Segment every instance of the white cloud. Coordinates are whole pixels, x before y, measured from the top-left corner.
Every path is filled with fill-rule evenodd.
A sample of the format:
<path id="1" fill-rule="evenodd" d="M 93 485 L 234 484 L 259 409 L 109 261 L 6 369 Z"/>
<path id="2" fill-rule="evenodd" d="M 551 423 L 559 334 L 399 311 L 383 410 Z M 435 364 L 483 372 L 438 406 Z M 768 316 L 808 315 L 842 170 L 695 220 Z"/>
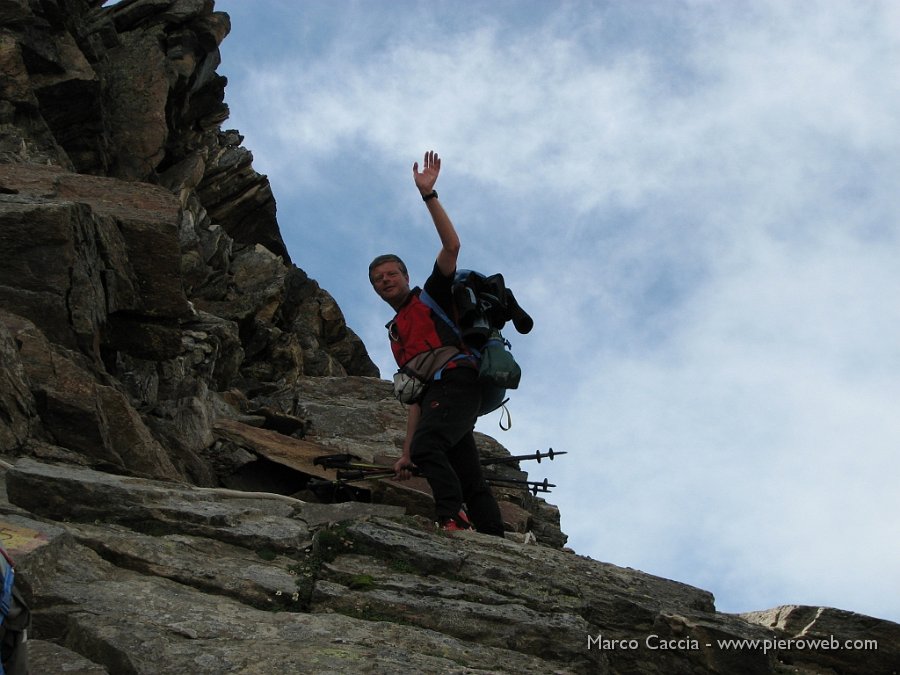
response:
<path id="1" fill-rule="evenodd" d="M 896 283 L 897 253 L 874 253 L 849 239 L 801 255 L 762 249 L 740 270 L 721 277 L 687 303 L 684 322 L 674 325 L 668 340 L 627 359 L 616 355 L 581 364 L 571 360 L 553 369 L 579 373 L 580 390 L 564 399 L 565 411 L 554 423 L 565 439 L 561 447 L 577 447 L 583 455 L 564 472 L 564 523 L 579 545 L 620 556 L 616 561 L 668 576 L 674 567 L 683 570 L 679 578 L 717 591 L 722 605 L 748 610 L 759 597 L 789 602 L 867 604 L 870 612 L 891 615 L 897 611 L 887 590 L 900 584 L 897 514 L 900 501 L 895 485 L 900 424 L 893 413 L 900 398 L 895 364 L 900 360 L 900 313 L 895 296 L 871 291 Z M 581 504 L 585 494 L 598 494 L 590 509 Z M 871 583 L 859 588 L 862 572 Z"/>

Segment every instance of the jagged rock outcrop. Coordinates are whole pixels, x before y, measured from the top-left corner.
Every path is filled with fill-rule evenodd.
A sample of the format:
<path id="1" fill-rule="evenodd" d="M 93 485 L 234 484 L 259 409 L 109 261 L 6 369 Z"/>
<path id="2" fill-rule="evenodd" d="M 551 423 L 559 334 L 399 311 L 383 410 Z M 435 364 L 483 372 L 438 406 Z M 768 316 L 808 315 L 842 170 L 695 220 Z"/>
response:
<path id="1" fill-rule="evenodd" d="M 363 460 L 389 464 L 401 448 L 406 417 L 332 297 L 290 260 L 279 229 L 268 179 L 256 173 L 238 132 L 220 128 L 227 117 L 218 48 L 231 26 L 210 0 L 0 0 L 0 453 L 8 495 L 0 493 L 0 537 L 18 560 L 18 581 L 35 610 L 31 644 L 33 673 L 530 672 L 668 673 L 893 672 L 900 650 L 897 624 L 829 609 L 791 606 L 737 617 L 717 613 L 709 592 L 567 553 L 557 508 L 512 482 L 530 477 L 513 462 L 486 467 L 501 503 L 508 538 L 441 536 L 427 520 L 432 502 L 425 481 L 379 480 L 332 486 L 333 471 L 315 463 L 322 454 L 350 452 Z M 878 650 L 718 647 L 718 639 L 829 638 L 841 640 L 878 639 Z M 510 456 L 497 441 L 481 435 L 478 442 L 489 459 Z"/>
<path id="2" fill-rule="evenodd" d="M 306 375 L 379 375 L 362 344 L 345 322 L 332 297 L 289 260 L 275 217 L 275 204 L 267 179 L 252 170 L 252 157 L 237 133 L 219 128 L 227 116 L 217 47 L 230 28 L 227 15 L 213 11 L 213 2 L 180 0 L 121 2 L 108 8 L 92 2 L 23 2 L 4 3 L 0 33 L 0 161 L 0 305 L 5 315 L 4 330 L 18 347 L 18 356 L 8 350 L 9 362 L 29 371 L 29 400 L 10 382 L 4 389 L 12 430 L 4 433 L 2 450 L 38 456 L 73 457 L 110 470 L 214 484 L 219 480 L 201 453 L 213 443 L 212 422 L 222 414 L 236 414 L 221 394 L 237 388 L 251 409 L 256 394 L 290 386 Z M 39 363 L 22 355 L 22 350 L 45 350 Z M 114 446 L 130 445 L 127 458 Z M 78 420 L 76 433 L 65 431 Z"/>

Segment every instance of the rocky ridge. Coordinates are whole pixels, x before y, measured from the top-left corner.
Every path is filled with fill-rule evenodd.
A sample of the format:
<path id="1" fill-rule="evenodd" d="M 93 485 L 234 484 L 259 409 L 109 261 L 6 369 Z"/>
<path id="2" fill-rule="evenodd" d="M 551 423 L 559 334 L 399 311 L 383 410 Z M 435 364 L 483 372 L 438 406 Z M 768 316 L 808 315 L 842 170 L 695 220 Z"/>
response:
<path id="1" fill-rule="evenodd" d="M 291 261 L 278 228 L 275 201 L 266 177 L 256 173 L 238 132 L 220 128 L 227 116 L 218 47 L 231 25 L 211 0 L 0 0 L 0 446 L 6 495 L 0 499 L 0 538 L 17 559 L 20 583 L 34 610 L 30 653 L 34 673 L 524 672 L 695 673 L 894 673 L 900 660 L 900 626 L 829 608 L 786 607 L 740 616 L 719 613 L 709 592 L 566 552 L 556 507 L 519 488 L 498 488 L 508 539 L 480 535 L 442 536 L 429 524 L 430 496 L 422 483 L 358 482 L 346 491 L 312 487 L 334 476 L 313 461 L 321 454 L 350 452 L 364 460 L 385 462 L 400 452 L 405 415 L 331 296 Z M 843 648 L 751 647 L 718 646 L 722 639 L 789 640 L 836 639 Z M 520 480 L 529 477 L 517 464 L 499 464 L 490 475 Z M 478 440 L 487 456 L 509 456 L 500 444 L 484 435 Z M 849 648 L 875 639 L 879 649 Z"/>

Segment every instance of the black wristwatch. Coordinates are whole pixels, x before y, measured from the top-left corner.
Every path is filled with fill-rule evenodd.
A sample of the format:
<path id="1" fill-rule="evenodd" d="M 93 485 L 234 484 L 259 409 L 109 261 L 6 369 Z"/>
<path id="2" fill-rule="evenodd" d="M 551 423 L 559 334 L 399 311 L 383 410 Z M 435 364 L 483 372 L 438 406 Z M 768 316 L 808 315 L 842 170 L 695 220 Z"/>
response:
<path id="1" fill-rule="evenodd" d="M 428 201 L 434 198 L 438 198 L 438 194 L 436 190 L 432 190 L 431 192 L 425 195 L 423 195 L 423 201 Z"/>

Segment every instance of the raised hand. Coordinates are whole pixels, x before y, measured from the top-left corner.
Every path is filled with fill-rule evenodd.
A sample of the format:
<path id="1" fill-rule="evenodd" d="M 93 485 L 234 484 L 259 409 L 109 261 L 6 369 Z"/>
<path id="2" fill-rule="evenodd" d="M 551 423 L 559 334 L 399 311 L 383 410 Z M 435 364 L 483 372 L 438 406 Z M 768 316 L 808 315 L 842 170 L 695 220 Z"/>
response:
<path id="1" fill-rule="evenodd" d="M 419 165 L 416 161 L 413 166 L 413 175 L 415 183 L 420 192 L 423 196 L 430 193 L 433 189 L 439 173 L 441 165 L 441 161 L 438 155 L 433 151 L 427 151 L 424 156 L 423 165 L 423 170 L 419 173 Z"/>

